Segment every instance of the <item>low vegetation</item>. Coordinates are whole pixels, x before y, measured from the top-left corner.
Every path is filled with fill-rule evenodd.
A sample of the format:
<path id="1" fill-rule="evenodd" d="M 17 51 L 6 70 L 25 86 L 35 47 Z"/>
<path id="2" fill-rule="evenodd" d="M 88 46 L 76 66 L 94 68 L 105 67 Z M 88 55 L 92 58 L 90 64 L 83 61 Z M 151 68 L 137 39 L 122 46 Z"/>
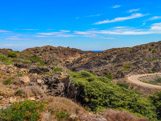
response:
<path id="1" fill-rule="evenodd" d="M 151 119 L 155 119 L 156 117 L 155 106 L 153 106 L 150 100 L 146 98 L 144 98 L 139 94 L 134 92 L 134 91 L 126 89 L 127 88 L 124 84 L 124 87 L 121 87 L 111 82 L 108 78 L 104 77 L 98 77 L 88 72 L 69 72 L 69 73 L 72 77 L 73 83 L 77 85 L 80 90 L 82 90 L 80 94 L 81 102 L 84 105 L 90 110 L 96 112 L 102 112 L 105 110 L 103 109 L 109 108 L 121 110 L 126 110 L 133 113 L 134 114 Z M 91 79 L 92 77 L 92 81 Z M 90 78 L 90 82 L 89 80 Z"/>
<path id="2" fill-rule="evenodd" d="M 13 83 L 14 82 L 12 78 L 9 78 L 3 81 L 4 86 L 5 85 L 9 85 Z"/>
<path id="3" fill-rule="evenodd" d="M 150 101 L 151 99 L 152 103 L 156 108 L 157 119 L 160 120 L 161 120 L 161 92 L 159 92 L 157 93 L 152 96 L 150 96 Z"/>
<path id="4" fill-rule="evenodd" d="M 161 85 L 161 78 L 159 78 L 157 79 L 152 81 L 148 80 L 142 80 L 143 82 L 155 85 Z"/>
<path id="5" fill-rule="evenodd" d="M 124 65 L 123 68 L 126 69 L 132 68 L 132 66 L 128 65 Z"/>
<path id="6" fill-rule="evenodd" d="M 53 73 L 58 73 L 62 72 L 62 68 L 54 67 L 53 71 L 55 72 Z"/>
<path id="7" fill-rule="evenodd" d="M 124 82 L 118 82 L 117 85 L 119 85 L 121 87 L 128 89 L 128 84 Z"/>
<path id="8" fill-rule="evenodd" d="M 5 56 L 1 54 L 0 55 L 0 62 L 2 62 L 7 65 L 13 64 L 12 61 Z"/>
<path id="9" fill-rule="evenodd" d="M 9 52 L 8 55 L 8 57 L 13 58 L 17 58 L 17 54 L 14 52 Z"/>
<path id="10" fill-rule="evenodd" d="M 29 121 L 35 121 L 39 120 L 41 115 L 40 115 L 43 110 L 44 112 L 44 109 L 45 103 L 39 102 L 34 102 L 27 100 L 26 101 L 12 104 L 9 108 L 0 110 L 0 120 L 3 121 L 26 121 L 24 120 Z"/>

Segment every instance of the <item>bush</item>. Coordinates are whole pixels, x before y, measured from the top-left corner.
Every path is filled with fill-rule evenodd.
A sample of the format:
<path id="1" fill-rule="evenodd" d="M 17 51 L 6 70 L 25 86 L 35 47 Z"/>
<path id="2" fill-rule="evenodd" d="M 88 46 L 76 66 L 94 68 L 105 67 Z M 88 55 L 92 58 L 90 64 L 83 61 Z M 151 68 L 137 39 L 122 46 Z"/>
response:
<path id="1" fill-rule="evenodd" d="M 161 83 L 161 78 L 159 78 L 155 80 L 156 82 Z"/>
<path id="2" fill-rule="evenodd" d="M 10 60 L 5 56 L 1 54 L 0 55 L 0 62 L 2 62 L 7 65 L 13 64 L 11 60 Z"/>
<path id="3" fill-rule="evenodd" d="M 38 62 L 40 65 L 41 66 L 45 66 L 45 62 L 42 60 L 40 59 L 42 58 L 30 56 L 22 56 L 21 58 L 29 60 L 33 63 L 34 63 Z"/>
<path id="4" fill-rule="evenodd" d="M 21 90 L 19 90 L 15 92 L 15 95 L 17 96 L 21 96 L 25 93 Z"/>
<path id="5" fill-rule="evenodd" d="M 158 120 L 161 120 L 161 92 L 159 92 L 149 97 L 153 104 L 156 108 L 156 111 Z"/>
<path id="6" fill-rule="evenodd" d="M 64 120 L 65 121 L 69 119 L 70 115 L 69 113 L 61 112 L 57 111 L 56 113 L 56 117 L 58 121 L 60 121 Z"/>
<path id="7" fill-rule="evenodd" d="M 62 72 L 62 68 L 54 67 L 53 71 L 56 73 L 58 73 Z"/>
<path id="8" fill-rule="evenodd" d="M 17 54 L 14 52 L 9 52 L 8 55 L 8 57 L 15 58 L 17 57 Z"/>
<path id="9" fill-rule="evenodd" d="M 5 85 L 9 85 L 13 83 L 13 82 L 12 78 L 10 78 L 8 79 L 3 81 L 4 86 Z"/>
<path id="10" fill-rule="evenodd" d="M 123 82 L 120 82 L 116 84 L 119 85 L 121 87 L 128 89 L 128 84 Z"/>
<path id="11" fill-rule="evenodd" d="M 106 78 L 107 76 L 107 78 L 112 80 L 113 79 L 113 75 L 114 74 L 110 73 L 108 74 L 107 74 Z"/>
<path id="12" fill-rule="evenodd" d="M 16 75 L 20 77 L 24 75 L 23 73 L 19 72 L 18 71 Z"/>
<path id="13" fill-rule="evenodd" d="M 44 112 L 44 109 L 45 103 L 39 102 L 34 102 L 27 100 L 26 101 L 12 104 L 9 108 L 0 110 L 0 120 L 3 121 L 26 121 L 24 120 L 29 121 L 36 121 L 41 118 L 40 117 L 41 115 L 40 114 L 43 110 Z"/>
<path id="14" fill-rule="evenodd" d="M 124 65 L 123 68 L 126 69 L 132 68 L 132 66 L 128 65 Z"/>
<path id="15" fill-rule="evenodd" d="M 142 96 L 137 93 L 134 92 L 134 91 L 126 89 L 127 88 L 122 88 L 110 81 L 108 78 L 104 77 L 98 77 L 91 74 L 90 73 L 90 77 L 83 77 L 81 76 L 81 72 L 70 72 L 68 73 L 72 76 L 72 80 L 73 82 L 78 88 L 81 92 L 79 96 L 79 100 L 77 101 L 81 101 L 82 105 L 86 106 L 89 110 L 96 112 L 101 112 L 105 109 L 108 108 L 117 109 L 128 110 L 128 111 L 147 118 L 151 119 L 156 118 L 155 109 L 156 108 L 152 105 L 150 100 L 146 98 L 142 98 Z M 89 78 L 92 78 L 91 77 L 96 79 L 92 81 L 89 81 Z"/>
<path id="16" fill-rule="evenodd" d="M 152 53 L 157 53 L 157 51 L 155 50 L 153 50 Z"/>

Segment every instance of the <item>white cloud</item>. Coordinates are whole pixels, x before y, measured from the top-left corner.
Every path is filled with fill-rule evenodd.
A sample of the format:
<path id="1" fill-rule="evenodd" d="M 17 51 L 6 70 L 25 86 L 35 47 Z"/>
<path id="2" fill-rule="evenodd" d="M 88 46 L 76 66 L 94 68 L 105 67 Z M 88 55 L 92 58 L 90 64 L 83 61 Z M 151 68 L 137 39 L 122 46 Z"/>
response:
<path id="1" fill-rule="evenodd" d="M 152 21 L 161 19 L 161 16 L 154 16 L 150 18 L 145 20 L 143 23 L 143 26 L 147 24 L 146 23 L 149 21 Z"/>
<path id="2" fill-rule="evenodd" d="M 12 31 L 3 30 L 0 30 L 0 33 L 7 33 Z"/>
<path id="3" fill-rule="evenodd" d="M 117 27 L 107 30 L 100 30 L 86 31 L 82 32 L 84 31 L 76 31 L 76 34 L 89 35 L 93 35 L 95 34 L 96 36 L 103 35 L 141 35 L 156 34 L 161 34 L 161 23 L 155 23 L 154 25 L 153 23 L 149 29 L 136 29 L 127 27 L 121 28 L 123 27 Z"/>
<path id="4" fill-rule="evenodd" d="M 28 31 L 32 30 L 30 31 L 36 30 L 40 30 L 38 29 L 22 29 L 25 30 L 30 30 Z"/>
<path id="5" fill-rule="evenodd" d="M 97 17 L 103 15 L 101 14 L 96 14 L 94 15 L 89 15 L 85 17 Z"/>
<path id="6" fill-rule="evenodd" d="M 141 9 L 139 8 L 137 9 L 132 9 L 126 12 L 132 13 L 133 12 L 139 11 Z"/>
<path id="7" fill-rule="evenodd" d="M 4 39 L 11 40 L 30 40 L 32 39 L 26 38 L 22 38 L 18 36 L 12 36 Z"/>
<path id="8" fill-rule="evenodd" d="M 118 8 L 122 6 L 120 5 L 114 5 L 116 6 L 112 6 L 112 8 Z"/>
<path id="9" fill-rule="evenodd" d="M 117 27 L 113 27 L 116 28 L 121 29 L 122 28 L 126 28 L 126 26 L 119 26 Z"/>
<path id="10" fill-rule="evenodd" d="M 137 18 L 143 17 L 149 14 L 136 13 L 129 16 L 125 17 L 118 17 L 114 19 L 110 20 L 106 20 L 97 22 L 95 24 L 97 25 L 102 24 L 111 23 L 123 21 Z"/>
<path id="11" fill-rule="evenodd" d="M 161 16 L 156 16 L 149 18 L 148 21 L 156 20 L 161 19 Z"/>
<path id="12" fill-rule="evenodd" d="M 48 36 L 61 37 L 74 37 L 76 35 L 68 33 L 71 31 L 67 30 L 60 30 L 60 32 L 56 32 L 42 33 L 36 33 L 42 36 Z M 40 37 L 40 36 L 39 35 L 39 37 Z"/>
<path id="13" fill-rule="evenodd" d="M 49 36 L 45 36 L 37 35 L 34 37 L 47 37 Z"/>
<path id="14" fill-rule="evenodd" d="M 62 32 L 72 32 L 69 30 L 59 30 Z"/>
<path id="15" fill-rule="evenodd" d="M 75 31 L 75 34 L 80 35 L 82 35 L 84 37 L 96 37 L 97 35 L 95 33 L 87 32 Z"/>
<path id="16" fill-rule="evenodd" d="M 111 39 L 115 39 L 116 38 L 108 37 L 104 37 L 101 39 L 109 39 L 107 40 Z"/>
<path id="17" fill-rule="evenodd" d="M 22 29 L 25 30 L 32 30 L 30 31 L 35 30 L 40 30 L 38 29 Z"/>
<path id="18" fill-rule="evenodd" d="M 156 31 L 160 31 L 161 29 L 161 23 L 156 23 L 151 26 L 151 30 Z"/>
<path id="19" fill-rule="evenodd" d="M 102 15 L 103 14 L 92 14 L 94 15 L 90 15 L 81 17 L 76 17 L 75 19 L 87 18 L 94 17 L 98 17 Z"/>

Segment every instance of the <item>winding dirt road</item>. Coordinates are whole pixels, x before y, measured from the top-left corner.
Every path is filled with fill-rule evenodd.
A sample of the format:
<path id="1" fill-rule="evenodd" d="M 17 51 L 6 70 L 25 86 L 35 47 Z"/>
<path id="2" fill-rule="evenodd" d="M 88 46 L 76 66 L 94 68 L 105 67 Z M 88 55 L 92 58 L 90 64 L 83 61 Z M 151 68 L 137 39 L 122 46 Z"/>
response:
<path id="1" fill-rule="evenodd" d="M 130 83 L 132 83 L 136 85 L 141 86 L 145 88 L 157 89 L 161 90 L 161 86 L 154 85 L 146 83 L 143 82 L 138 79 L 141 77 L 155 75 L 161 75 L 161 73 L 155 73 L 153 74 L 143 74 L 135 75 L 127 76 L 126 79 L 127 77 L 127 82 Z"/>

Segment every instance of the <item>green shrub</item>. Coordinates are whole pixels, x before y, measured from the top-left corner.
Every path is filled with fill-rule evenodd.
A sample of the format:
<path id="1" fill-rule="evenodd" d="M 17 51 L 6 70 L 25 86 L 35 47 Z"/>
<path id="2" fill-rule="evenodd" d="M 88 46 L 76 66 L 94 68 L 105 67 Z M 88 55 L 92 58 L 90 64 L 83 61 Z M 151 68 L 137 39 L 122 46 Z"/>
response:
<path id="1" fill-rule="evenodd" d="M 27 56 L 21 56 L 22 59 L 26 59 L 31 61 L 33 63 L 34 63 L 38 62 L 40 65 L 41 66 L 45 66 L 45 62 L 40 58 L 39 57 Z M 27 63 L 28 65 L 28 62 Z M 30 63 L 30 62 L 29 62 L 29 63 Z"/>
<path id="2" fill-rule="evenodd" d="M 5 85 L 9 85 L 13 83 L 13 79 L 11 78 L 4 80 L 3 83 Z"/>
<path id="3" fill-rule="evenodd" d="M 9 52 L 8 55 L 8 57 L 15 58 L 17 57 L 17 54 L 14 52 Z"/>
<path id="4" fill-rule="evenodd" d="M 82 72 L 80 72 L 80 77 L 85 78 L 87 77 L 91 77 L 91 73 L 84 71 Z"/>
<path id="5" fill-rule="evenodd" d="M 107 78 L 105 77 L 98 77 L 91 74 L 90 75 L 89 77 L 85 76 L 85 77 L 80 76 L 82 75 L 81 72 L 67 72 L 71 75 L 73 83 L 77 86 L 79 90 L 81 90 L 80 94 L 79 95 L 79 100 L 77 101 L 81 101 L 82 105 L 86 106 L 89 110 L 96 112 L 101 112 L 104 110 L 102 109 L 110 108 L 115 109 L 128 110 L 128 111 L 150 119 L 156 118 L 155 109 L 156 108 L 152 105 L 150 100 L 142 97 L 141 95 L 131 90 L 129 90 L 125 88 L 123 88 L 112 82 Z M 91 78 L 95 78 L 95 80 L 91 81 L 88 80 Z"/>
<path id="6" fill-rule="evenodd" d="M 39 102 L 34 102 L 27 100 L 26 101 L 12 104 L 9 108 L 5 109 L 1 109 L 0 112 L 0 120 L 3 121 L 38 121 L 40 118 L 42 110 L 43 112 L 44 110 L 45 103 Z"/>
<path id="7" fill-rule="evenodd" d="M 154 44 L 151 44 L 151 46 L 154 46 Z"/>
<path id="8" fill-rule="evenodd" d="M 149 51 L 152 51 L 152 48 L 149 48 Z"/>
<path id="9" fill-rule="evenodd" d="M 2 62 L 6 64 L 7 65 L 13 64 L 11 60 L 10 60 L 5 56 L 1 54 L 0 55 L 0 62 Z"/>
<path id="10" fill-rule="evenodd" d="M 124 65 L 123 68 L 126 69 L 132 68 L 132 66 L 128 65 Z"/>
<path id="11" fill-rule="evenodd" d="M 69 113 L 61 112 L 57 111 L 56 113 L 56 117 L 58 121 L 64 121 L 69 119 L 70 115 Z"/>
<path id="12" fill-rule="evenodd" d="M 18 71 L 16 75 L 20 77 L 24 75 L 23 73 L 19 72 Z"/>
<path id="13" fill-rule="evenodd" d="M 161 83 L 161 78 L 159 78 L 155 80 L 156 82 Z"/>
<path id="14" fill-rule="evenodd" d="M 106 77 L 107 77 L 107 78 L 112 80 L 113 78 L 113 74 L 112 73 L 108 73 Z"/>
<path id="15" fill-rule="evenodd" d="M 19 90 L 15 92 L 15 95 L 17 96 L 21 96 L 25 93 L 21 90 Z"/>
<path id="16" fill-rule="evenodd" d="M 51 73 L 50 72 L 46 72 L 43 74 L 47 75 L 51 75 Z"/>
<path id="17" fill-rule="evenodd" d="M 161 92 L 159 92 L 149 97 L 151 99 L 152 103 L 156 108 L 156 111 L 158 120 L 161 120 Z"/>
<path id="18" fill-rule="evenodd" d="M 155 50 L 153 50 L 152 53 L 157 53 L 157 51 Z"/>
<path id="19" fill-rule="evenodd" d="M 120 82 L 116 84 L 119 85 L 121 87 L 128 89 L 128 84 L 124 82 Z"/>
<path id="20" fill-rule="evenodd" d="M 54 69 L 53 69 L 55 73 L 59 73 L 62 72 L 62 68 L 54 67 Z"/>

